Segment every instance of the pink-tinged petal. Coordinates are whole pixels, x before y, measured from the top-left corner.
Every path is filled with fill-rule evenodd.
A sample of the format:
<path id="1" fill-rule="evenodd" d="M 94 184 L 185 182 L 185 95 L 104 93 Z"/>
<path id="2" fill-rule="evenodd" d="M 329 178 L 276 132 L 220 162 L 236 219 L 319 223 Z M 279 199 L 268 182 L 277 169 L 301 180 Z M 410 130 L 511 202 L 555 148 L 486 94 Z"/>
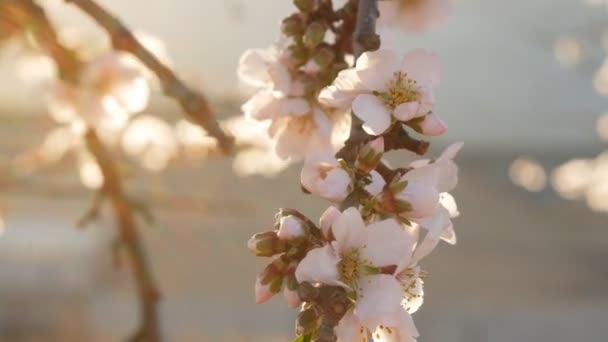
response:
<path id="1" fill-rule="evenodd" d="M 288 69 L 284 65 L 280 64 L 273 64 L 268 67 L 268 73 L 272 82 L 272 86 L 274 91 L 280 94 L 284 95 L 288 95 L 292 89 L 291 84 L 291 76 Z"/>
<path id="2" fill-rule="evenodd" d="M 419 335 L 412 318 L 411 315 L 404 310 L 400 310 L 398 314 L 398 324 L 391 326 L 381 325 L 373 332 L 372 336 L 373 342 L 416 342 L 415 338 Z"/>
<path id="3" fill-rule="evenodd" d="M 346 69 L 338 73 L 336 78 L 331 85 L 323 89 L 320 93 L 318 98 L 320 103 L 335 108 L 346 108 L 351 106 L 352 102 L 362 89 L 362 84 L 355 69 L 351 68 L 352 69 Z"/>
<path id="4" fill-rule="evenodd" d="M 391 126 L 391 114 L 382 102 L 376 96 L 368 94 L 361 94 L 354 99 L 352 107 L 354 114 L 358 116 L 363 122 L 363 127 L 366 132 L 373 135 L 379 135 L 385 132 Z"/>
<path id="5" fill-rule="evenodd" d="M 365 88 L 369 90 L 385 91 L 387 82 L 393 78 L 393 74 L 399 70 L 400 61 L 397 53 L 391 49 L 381 49 L 375 51 L 363 53 L 356 61 L 356 66 L 357 74 Z"/>
<path id="6" fill-rule="evenodd" d="M 433 215 L 436 211 L 439 205 L 439 194 L 435 187 L 422 183 L 411 181 L 409 181 L 405 189 L 397 194 L 396 199 L 407 202 L 412 206 L 412 210 L 405 213 L 405 216 L 414 220 L 424 218 Z"/>
<path id="7" fill-rule="evenodd" d="M 279 229 L 277 233 L 278 238 L 282 240 L 290 240 L 295 239 L 301 237 L 305 235 L 305 231 L 301 220 L 292 215 L 287 215 L 289 216 L 281 217 L 280 222 Z"/>
<path id="8" fill-rule="evenodd" d="M 440 206 L 440 209 L 431 217 L 420 220 L 417 223 L 423 228 L 427 230 L 427 232 L 421 243 L 416 248 L 412 257 L 412 264 L 417 263 L 431 253 L 439 243 L 442 234 L 447 230 L 453 229 L 448 210 Z"/>
<path id="9" fill-rule="evenodd" d="M 337 325 L 334 330 L 337 338 L 337 342 L 344 342 L 363 341 L 367 336 L 367 332 L 361 333 L 361 325 L 357 316 L 354 314 L 353 310 L 349 310 L 342 318 Z"/>
<path id="10" fill-rule="evenodd" d="M 320 188 L 319 195 L 324 198 L 328 200 L 333 202 L 338 203 L 344 200 L 348 195 L 350 191 L 350 186 L 353 180 L 350 178 L 350 174 L 341 168 L 336 168 L 336 169 L 329 171 Z"/>
<path id="11" fill-rule="evenodd" d="M 436 187 L 438 183 L 441 176 L 442 168 L 443 164 L 431 163 L 427 160 L 423 161 L 418 161 L 411 164 L 410 163 L 410 167 L 415 167 L 401 177 L 401 180 L 404 181 L 420 183 L 430 186 Z"/>
<path id="12" fill-rule="evenodd" d="M 244 52 L 239 61 L 237 72 L 240 81 L 251 86 L 260 87 L 266 87 L 271 81 L 268 71 L 267 63 L 269 58 L 268 50 L 256 49 L 251 49 Z"/>
<path id="13" fill-rule="evenodd" d="M 424 135 L 431 136 L 438 136 L 444 134 L 447 130 L 447 125 L 434 113 L 429 113 L 420 124 L 420 133 Z"/>
<path id="14" fill-rule="evenodd" d="M 339 216 L 342 215 L 338 208 L 330 205 L 320 217 L 320 226 L 324 237 L 327 239 L 332 235 L 331 231 L 331 227 Z"/>
<path id="15" fill-rule="evenodd" d="M 362 323 L 366 324 L 372 322 L 384 322 L 388 325 L 394 325 L 394 315 L 398 310 L 402 310 L 400 305 L 403 295 L 403 289 L 394 276 L 381 274 L 382 275 L 362 276 L 357 284 L 358 297 L 355 303 L 355 313 Z"/>
<path id="16" fill-rule="evenodd" d="M 457 239 L 453 224 L 450 224 L 443 232 L 440 237 L 441 239 L 442 240 L 452 245 L 454 245 L 457 243 Z"/>
<path id="17" fill-rule="evenodd" d="M 283 296 L 287 303 L 290 308 L 297 308 L 301 303 L 301 301 L 296 290 L 290 290 L 286 285 L 283 290 Z"/>
<path id="18" fill-rule="evenodd" d="M 296 98 L 291 98 L 287 97 L 280 99 L 280 114 L 287 116 L 302 116 L 310 113 L 311 109 L 310 105 L 306 99 L 298 97 Z"/>
<path id="19" fill-rule="evenodd" d="M 358 210 L 354 207 L 350 207 L 343 212 L 336 220 L 332 226 L 332 231 L 336 240 L 337 249 L 339 253 L 348 253 L 354 248 L 358 249 L 360 247 L 365 243 L 365 224 Z"/>
<path id="20" fill-rule="evenodd" d="M 459 216 L 460 214 L 458 210 L 457 204 L 454 197 L 449 193 L 448 192 L 444 192 L 440 194 L 440 198 L 439 200 L 441 205 L 447 209 L 450 215 L 450 218 L 454 218 Z"/>
<path id="21" fill-rule="evenodd" d="M 438 158 L 437 160 L 440 161 L 450 160 L 454 160 L 458 154 L 461 150 L 464 144 L 463 142 L 458 142 L 452 144 L 446 148 Z"/>
<path id="22" fill-rule="evenodd" d="M 365 186 L 365 189 L 370 195 L 375 196 L 381 193 L 385 187 L 386 183 L 384 179 L 377 171 L 374 170 L 370 172 L 371 179 L 371 183 Z"/>
<path id="23" fill-rule="evenodd" d="M 389 219 L 377 222 L 369 225 L 366 230 L 365 246 L 360 250 L 361 256 L 365 262 L 377 267 L 381 267 L 397 265 L 404 263 L 408 263 L 416 241 L 402 225 L 394 219 Z"/>
<path id="24" fill-rule="evenodd" d="M 243 104 L 241 108 L 244 113 L 245 117 L 261 121 L 273 118 L 280 114 L 281 102 L 268 90 L 261 90 L 251 97 L 247 102 Z"/>
<path id="25" fill-rule="evenodd" d="M 315 283 L 318 282 L 329 285 L 339 286 L 343 286 L 343 283 L 339 281 L 339 275 L 337 266 L 340 260 L 329 243 L 328 245 L 310 250 L 302 261 L 301 261 L 296 269 L 295 274 L 298 283 L 307 282 Z"/>
<path id="26" fill-rule="evenodd" d="M 328 116 L 326 112 L 316 107 L 313 111 L 313 119 L 316 125 L 318 133 L 325 137 L 330 137 L 332 132 L 332 123 Z"/>
<path id="27" fill-rule="evenodd" d="M 440 58 L 435 54 L 422 49 L 415 49 L 406 54 L 401 65 L 401 71 L 407 73 L 409 77 L 417 81 L 421 85 L 425 87 L 435 87 L 440 83 L 442 70 L 442 64 Z"/>
<path id="28" fill-rule="evenodd" d="M 403 103 L 397 106 L 393 112 L 393 116 L 400 121 L 405 122 L 413 119 L 417 117 L 420 111 L 420 103 L 414 101 L 411 102 Z"/>
<path id="29" fill-rule="evenodd" d="M 255 294 L 256 302 L 257 304 L 261 304 L 266 302 L 272 298 L 275 294 L 270 289 L 270 284 L 262 285 L 260 276 L 258 276 L 256 280 L 255 289 Z"/>

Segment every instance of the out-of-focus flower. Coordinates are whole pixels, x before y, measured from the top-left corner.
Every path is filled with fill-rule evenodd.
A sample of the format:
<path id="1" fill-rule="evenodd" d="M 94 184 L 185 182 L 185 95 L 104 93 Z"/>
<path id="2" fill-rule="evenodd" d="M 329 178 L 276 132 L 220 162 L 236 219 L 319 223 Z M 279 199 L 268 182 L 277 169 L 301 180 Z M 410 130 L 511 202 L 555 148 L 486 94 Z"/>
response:
<path id="1" fill-rule="evenodd" d="M 528 191 L 535 192 L 542 191 L 546 186 L 547 182 L 547 178 L 545 170 L 538 162 L 530 158 L 520 157 L 513 161 L 510 168 L 510 177 L 513 183 L 520 186 Z"/>
<path id="2" fill-rule="evenodd" d="M 441 67 L 437 56 L 420 49 L 411 51 L 401 60 L 395 51 L 388 49 L 364 53 L 358 60 L 355 68 L 348 69 L 341 71 L 332 85 L 324 89 L 319 96 L 319 100 L 326 105 L 344 110 L 352 107 L 353 113 L 363 121 L 363 129 L 370 134 L 377 135 L 381 134 L 388 130 L 395 120 L 408 123 L 411 127 L 423 134 L 432 135 L 439 135 L 444 133 L 447 127 L 432 111 L 435 103 L 432 89 L 439 84 Z"/>
<path id="3" fill-rule="evenodd" d="M 291 160 L 278 157 L 275 151 L 275 142 L 268 136 L 267 132 L 270 122 L 252 122 L 241 116 L 234 117 L 222 122 L 222 126 L 236 139 L 236 143 L 239 147 L 239 153 L 234 157 L 233 168 L 237 175 L 244 176 L 259 174 L 266 176 L 273 176 L 283 170 L 290 165 Z"/>
<path id="4" fill-rule="evenodd" d="M 345 199 L 348 194 L 352 191 L 352 175 L 345 168 L 332 154 L 326 153 L 322 153 L 310 157 L 305 160 L 301 175 L 301 182 L 304 188 L 311 193 L 320 197 L 336 203 L 340 202 Z"/>
<path id="5" fill-rule="evenodd" d="M 580 40 L 572 36 L 567 36 L 565 35 L 558 38 L 554 46 L 554 52 L 557 60 L 562 66 L 567 67 L 579 64 L 583 58 L 583 49 Z"/>
<path id="6" fill-rule="evenodd" d="M 428 29 L 433 26 L 443 24 L 447 19 L 452 10 L 452 0 L 386 0 L 378 2 L 380 13 L 379 21 L 381 25 L 385 25 L 393 27 L 399 27 L 407 31 L 420 32 Z"/>
<path id="7" fill-rule="evenodd" d="M 178 151 L 176 142 L 172 128 L 169 124 L 162 120 L 152 116 L 145 115 L 136 118 L 128 125 L 123 133 L 121 141 L 121 145 L 125 153 L 139 160 L 144 167 L 152 171 L 159 171 L 165 168 L 170 160 L 175 157 Z"/>
<path id="8" fill-rule="evenodd" d="M 77 154 L 78 160 L 78 168 L 80 179 L 83 185 L 88 188 L 94 189 L 98 189 L 103 185 L 104 179 L 103 175 L 99 166 L 93 156 L 83 149 Z"/>
<path id="9" fill-rule="evenodd" d="M 95 126 L 103 121 L 116 121 L 125 122 L 129 115 L 139 112 L 147 106 L 150 90 L 147 82 L 139 70 L 126 55 L 114 53 L 101 56 L 87 65 L 83 72 L 80 84 L 76 86 L 68 84 L 62 81 L 57 81 L 49 85 L 47 97 L 48 113 L 56 120 L 63 123 L 81 118 L 91 126 Z"/>

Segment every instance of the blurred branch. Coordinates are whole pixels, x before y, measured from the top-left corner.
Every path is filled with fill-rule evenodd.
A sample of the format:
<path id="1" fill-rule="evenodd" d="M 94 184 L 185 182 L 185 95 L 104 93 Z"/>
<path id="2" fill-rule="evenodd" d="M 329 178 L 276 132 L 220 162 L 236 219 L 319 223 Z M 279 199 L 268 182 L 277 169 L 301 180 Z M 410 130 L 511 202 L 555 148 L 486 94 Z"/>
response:
<path id="1" fill-rule="evenodd" d="M 87 132 L 85 138 L 88 149 L 93 155 L 102 172 L 104 179 L 102 190 L 109 197 L 118 222 L 122 242 L 130 255 L 141 307 L 141 324 L 137 333 L 129 341 L 136 341 L 157 342 L 161 340 L 159 328 L 157 306 L 159 294 L 152 276 L 149 262 L 143 248 L 132 209 L 126 194 L 117 168 L 105 147 L 97 135 L 94 129 L 90 128 Z"/>
<path id="2" fill-rule="evenodd" d="M 113 161 L 94 130 L 90 127 L 85 136 L 86 145 L 101 169 L 104 179 L 102 190 L 110 200 L 118 222 L 121 240 L 129 253 L 139 297 L 141 319 L 138 331 L 130 340 L 156 342 L 161 340 L 158 321 L 157 303 L 159 298 L 159 294 L 152 277 L 149 263 L 140 240 L 133 211 L 124 190 L 120 176 Z M 47 17 L 44 9 L 32 0 L 15 1 L 9 1 L 10 5 L 24 10 L 29 16 L 25 24 L 24 30 L 30 30 L 43 47 L 54 59 L 57 64 L 62 78 L 67 81 L 77 83 L 78 78 L 82 65 L 75 52 L 68 49 L 59 42 L 56 32 Z M 94 203 L 87 216 L 93 215 L 100 204 Z"/>
<path id="3" fill-rule="evenodd" d="M 226 134 L 220 127 L 206 98 L 201 94 L 190 89 L 166 66 L 139 42 L 131 31 L 115 17 L 93 0 L 64 0 L 75 5 L 88 15 L 110 35 L 113 47 L 117 50 L 127 52 L 136 57 L 158 77 L 166 95 L 175 99 L 182 107 L 190 119 L 207 130 L 209 135 L 216 138 L 223 152 L 231 154 L 233 146 L 233 138 Z"/>

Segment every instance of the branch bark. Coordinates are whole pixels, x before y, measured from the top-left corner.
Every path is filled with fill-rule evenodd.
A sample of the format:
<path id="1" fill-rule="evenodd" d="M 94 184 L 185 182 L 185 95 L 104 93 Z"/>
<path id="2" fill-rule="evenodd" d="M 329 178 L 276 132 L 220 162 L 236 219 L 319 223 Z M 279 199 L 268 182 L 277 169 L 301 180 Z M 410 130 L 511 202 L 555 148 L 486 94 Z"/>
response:
<path id="1" fill-rule="evenodd" d="M 219 145 L 225 153 L 231 154 L 234 142 L 233 138 L 224 132 L 220 127 L 206 98 L 200 93 L 193 91 L 153 54 L 142 45 L 128 28 L 118 19 L 93 0 L 64 0 L 76 6 L 90 17 L 107 32 L 115 49 L 121 51 L 127 52 L 133 55 L 158 77 L 166 95 L 176 100 L 181 106 L 190 119 L 204 128 L 209 134 L 217 139 Z"/>
<path id="2" fill-rule="evenodd" d="M 143 247 L 133 212 L 124 188 L 117 168 L 105 147 L 99 138 L 94 129 L 90 128 L 85 135 L 86 144 L 100 168 L 104 179 L 103 190 L 109 198 L 116 217 L 122 243 L 129 253 L 140 305 L 140 326 L 136 333 L 129 341 L 159 342 L 161 339 L 157 306 L 159 298 L 159 294 L 152 276 L 150 264 Z"/>

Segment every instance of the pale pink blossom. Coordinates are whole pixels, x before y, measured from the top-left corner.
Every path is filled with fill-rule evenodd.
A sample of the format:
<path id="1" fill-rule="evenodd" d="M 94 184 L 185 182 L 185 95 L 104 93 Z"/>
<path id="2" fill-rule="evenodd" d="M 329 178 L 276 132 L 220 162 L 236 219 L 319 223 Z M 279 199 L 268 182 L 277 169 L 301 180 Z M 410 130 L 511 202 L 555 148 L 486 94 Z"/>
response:
<path id="1" fill-rule="evenodd" d="M 320 217 L 320 227 L 324 237 L 330 241 L 331 236 L 330 231 L 332 226 L 335 221 L 341 214 L 340 210 L 334 206 L 329 206 Z"/>
<path id="2" fill-rule="evenodd" d="M 308 282 L 342 286 L 355 292 L 356 298 L 354 311 L 358 320 L 366 325 L 374 324 L 373 326 L 394 320 L 394 316 L 402 309 L 400 304 L 403 297 L 403 290 L 400 283 L 388 269 L 400 270 L 405 265 L 409 264 L 415 243 L 414 236 L 393 218 L 366 225 L 357 209 L 349 207 L 331 224 L 331 232 L 335 240 L 323 247 L 312 249 L 300 263 L 294 273 L 298 282 Z"/>
<path id="3" fill-rule="evenodd" d="M 452 0 L 387 0 L 378 2 L 380 13 L 379 24 L 391 27 L 399 27 L 406 31 L 419 32 L 427 30 L 431 27 L 444 23 L 452 10 Z"/>
<path id="4" fill-rule="evenodd" d="M 304 163 L 301 173 L 301 182 L 304 188 L 313 194 L 333 202 L 342 202 L 351 191 L 353 179 L 351 175 L 331 153 L 320 153 L 307 158 Z"/>
<path id="5" fill-rule="evenodd" d="M 81 118 L 90 125 L 96 125 L 105 120 L 125 122 L 130 115 L 141 111 L 148 105 L 150 93 L 149 85 L 140 68 L 129 56 L 119 53 L 110 53 L 99 57 L 87 64 L 83 71 L 79 84 L 75 86 L 61 81 L 50 83 L 46 98 L 50 115 L 60 122 L 73 121 Z"/>
<path id="6" fill-rule="evenodd" d="M 428 117 L 432 112 L 435 102 L 432 91 L 439 83 L 441 70 L 440 62 L 437 56 L 422 49 L 412 50 L 402 60 L 393 49 L 381 49 L 376 51 L 364 53 L 357 61 L 356 67 L 341 71 L 332 85 L 321 91 L 319 98 L 321 103 L 336 108 L 352 108 L 354 114 L 358 116 L 363 122 L 363 128 L 368 134 L 378 135 L 383 133 L 391 127 L 394 121 L 410 123 L 423 134 L 436 135 L 445 132 L 445 125 L 437 116 Z"/>
<path id="7" fill-rule="evenodd" d="M 414 254 L 414 259 L 419 260 L 429 254 L 441 239 L 453 244 L 457 241 L 452 226 L 451 218 L 457 216 L 456 204 L 452 197 L 445 194 L 455 188 L 458 180 L 458 169 L 453 160 L 463 145 L 460 142 L 448 147 L 435 161 L 425 160 L 418 160 L 410 165 L 411 169 L 398 179 L 395 180 L 376 195 L 378 199 L 378 210 L 386 213 L 393 214 L 400 218 L 413 223 L 425 229 L 427 233 L 420 245 L 418 245 Z M 378 178 L 374 182 L 377 189 L 384 184 L 382 179 Z"/>
<path id="8" fill-rule="evenodd" d="M 300 297 L 299 296 L 296 290 L 289 289 L 288 286 L 284 286 L 283 291 L 283 296 L 285 300 L 290 308 L 294 308 L 298 307 L 301 303 Z"/>
<path id="9" fill-rule="evenodd" d="M 341 133 L 334 130 L 346 115 L 346 111 L 341 112 L 324 108 L 316 102 L 305 98 L 305 86 L 302 81 L 293 78 L 288 67 L 291 59 L 290 53 L 281 49 L 280 45 L 266 50 L 247 50 L 239 61 L 238 75 L 241 82 L 256 89 L 256 93 L 242 106 L 245 117 L 259 121 L 269 121 L 268 135 L 274 140 L 276 154 L 285 159 L 290 158 L 297 160 L 304 158 L 309 154 L 321 151 L 333 151 L 336 145 L 342 143 L 334 139 Z"/>
<path id="10" fill-rule="evenodd" d="M 258 275 L 255 286 L 255 299 L 257 304 L 261 304 L 266 302 L 272 298 L 272 297 L 276 294 L 271 291 L 271 284 L 262 284 L 262 276 Z"/>

